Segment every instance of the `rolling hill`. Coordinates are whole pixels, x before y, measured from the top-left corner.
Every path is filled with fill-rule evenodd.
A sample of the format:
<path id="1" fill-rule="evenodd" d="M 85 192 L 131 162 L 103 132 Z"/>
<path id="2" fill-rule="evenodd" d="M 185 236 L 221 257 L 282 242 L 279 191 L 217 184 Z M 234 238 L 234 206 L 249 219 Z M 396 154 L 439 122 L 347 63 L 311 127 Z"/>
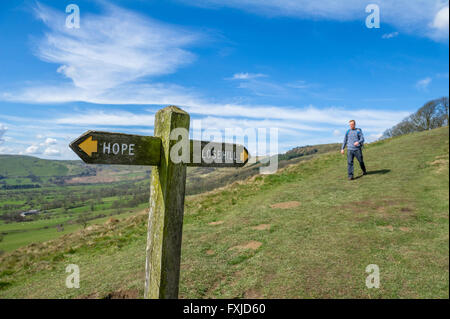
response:
<path id="1" fill-rule="evenodd" d="M 86 165 L 80 161 L 58 161 L 44 160 L 27 156 L 0 156 L 0 165 L 3 169 L 3 175 L 0 175 L 0 254 L 5 251 L 10 251 L 28 244 L 47 241 L 86 227 L 93 224 L 104 223 L 105 218 L 112 217 L 120 219 L 131 215 L 148 206 L 148 195 L 150 167 L 102 165 Z M 187 195 L 196 194 L 213 190 L 258 174 L 262 163 L 256 162 L 245 167 L 221 169 L 209 168 L 188 168 Z M 338 143 L 321 145 L 300 147 L 279 156 L 279 167 L 284 167 L 301 161 L 308 160 L 322 153 L 338 149 Z M 40 212 L 25 218 L 20 214 L 31 210 Z"/>
<path id="2" fill-rule="evenodd" d="M 406 135 L 366 145 L 364 156 L 370 174 L 352 181 L 346 181 L 346 159 L 337 152 L 324 153 L 288 166 L 273 175 L 256 175 L 209 192 L 187 197 L 184 223 L 180 291 L 180 298 L 449 298 L 449 128 L 444 128 Z M 144 212 L 121 220 L 110 219 L 104 224 L 92 226 L 48 242 L 32 244 L 0 256 L 0 298 L 142 298 L 143 290 L 147 218 Z M 81 272 L 81 289 L 67 289 L 65 268 L 70 264 L 78 264 Z M 380 289 L 367 289 L 365 268 L 372 263 L 380 266 L 381 284 Z"/>

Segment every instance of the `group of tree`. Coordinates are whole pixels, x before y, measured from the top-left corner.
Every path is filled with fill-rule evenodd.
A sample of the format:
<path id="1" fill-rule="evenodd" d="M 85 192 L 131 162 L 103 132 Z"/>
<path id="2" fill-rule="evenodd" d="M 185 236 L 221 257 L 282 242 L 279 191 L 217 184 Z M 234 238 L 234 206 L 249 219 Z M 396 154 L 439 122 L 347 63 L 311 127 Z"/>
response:
<path id="1" fill-rule="evenodd" d="M 398 136 L 410 133 L 434 129 L 449 125 L 449 97 L 443 97 L 428 102 L 417 111 L 409 116 L 393 127 L 385 131 L 382 136 L 382 139 Z"/>

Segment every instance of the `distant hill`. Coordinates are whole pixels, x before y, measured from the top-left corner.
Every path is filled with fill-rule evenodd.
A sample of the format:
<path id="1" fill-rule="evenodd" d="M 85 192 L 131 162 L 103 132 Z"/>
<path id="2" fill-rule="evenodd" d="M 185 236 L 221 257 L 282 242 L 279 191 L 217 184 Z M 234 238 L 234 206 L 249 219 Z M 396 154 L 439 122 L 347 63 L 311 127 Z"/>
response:
<path id="1" fill-rule="evenodd" d="M 69 184 L 83 184 L 104 183 L 135 179 L 134 173 L 138 172 L 141 176 L 141 178 L 145 178 L 149 169 L 141 167 L 129 167 L 125 168 L 113 166 L 107 166 L 87 165 L 79 161 L 70 161 L 48 160 L 41 159 L 29 156 L 9 155 L 0 155 L 0 189 L 15 189 L 51 186 L 59 186 Z"/>
<path id="2" fill-rule="evenodd" d="M 346 158 L 337 152 L 323 153 L 285 168 L 272 175 L 258 175 L 211 192 L 187 197 L 184 216 L 180 292 L 180 298 L 361 298 L 369 299 L 390 298 L 449 298 L 449 128 L 445 127 L 388 139 L 366 145 L 365 159 L 369 174 L 363 177 L 356 167 L 357 180 L 346 180 Z M 48 242 L 30 245 L 0 256 L 0 298 L 143 298 L 147 224 L 148 214 L 144 212 L 120 221 L 112 219 L 101 225 L 95 225 Z M 67 289 L 64 285 L 67 275 L 64 268 L 69 264 L 79 264 L 82 272 L 81 289 Z M 366 285 L 366 266 L 375 264 L 380 268 L 380 289 L 368 289 Z"/>
<path id="3" fill-rule="evenodd" d="M 76 162 L 62 161 L 51 161 L 29 156 L 9 155 L 0 155 L 0 175 L 5 178 L 12 177 L 19 177 L 31 175 L 40 177 L 61 176 L 68 175 L 72 167 L 72 173 L 81 173 L 82 169 L 78 167 L 78 172 L 75 168 L 76 166 Z"/>

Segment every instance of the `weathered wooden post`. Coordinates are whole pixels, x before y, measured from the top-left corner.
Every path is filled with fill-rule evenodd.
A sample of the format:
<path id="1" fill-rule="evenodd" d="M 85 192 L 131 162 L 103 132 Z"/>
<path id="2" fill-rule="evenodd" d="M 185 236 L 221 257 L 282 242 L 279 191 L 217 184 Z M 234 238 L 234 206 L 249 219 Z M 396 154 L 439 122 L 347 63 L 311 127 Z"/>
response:
<path id="1" fill-rule="evenodd" d="M 171 131 L 176 128 L 183 128 L 189 131 L 190 119 L 189 114 L 174 106 L 169 106 L 157 112 L 155 119 L 154 136 L 162 139 L 160 164 L 152 170 L 150 193 L 150 208 L 148 226 L 148 234 L 146 252 L 146 264 L 145 299 L 178 299 L 183 220 L 186 177 L 186 165 L 182 163 L 174 164 L 170 158 L 170 149 L 177 141 L 170 140 Z"/>

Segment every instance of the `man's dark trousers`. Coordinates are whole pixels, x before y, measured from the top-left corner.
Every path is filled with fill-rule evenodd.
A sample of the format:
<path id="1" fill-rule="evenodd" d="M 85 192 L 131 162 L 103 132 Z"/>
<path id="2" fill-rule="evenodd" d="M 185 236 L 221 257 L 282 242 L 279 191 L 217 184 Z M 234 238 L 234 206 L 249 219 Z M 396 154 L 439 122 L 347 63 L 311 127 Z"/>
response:
<path id="1" fill-rule="evenodd" d="M 349 150 L 347 151 L 348 161 L 348 178 L 353 177 L 354 171 L 354 157 L 356 157 L 359 163 L 361 168 L 364 173 L 366 172 L 366 168 L 364 163 L 363 158 L 362 150 L 359 148 L 360 149 L 353 150 Z"/>

